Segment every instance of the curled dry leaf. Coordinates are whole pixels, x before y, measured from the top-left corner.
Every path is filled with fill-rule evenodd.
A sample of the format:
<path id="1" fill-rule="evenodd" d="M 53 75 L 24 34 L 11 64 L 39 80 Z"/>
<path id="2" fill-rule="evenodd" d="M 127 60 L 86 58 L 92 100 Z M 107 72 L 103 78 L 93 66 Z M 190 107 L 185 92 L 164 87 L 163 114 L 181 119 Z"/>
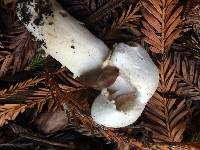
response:
<path id="1" fill-rule="evenodd" d="M 175 77 L 176 71 L 175 66 L 170 63 L 171 59 L 169 58 L 164 61 L 164 62 L 160 64 L 160 83 L 156 93 L 154 95 L 149 102 L 146 108 L 146 110 L 145 114 L 147 117 L 151 122 L 150 124 L 145 124 L 146 128 L 152 132 L 152 137 L 155 142 L 165 142 L 163 141 L 172 142 L 181 142 L 183 137 L 183 132 L 185 131 L 186 127 L 186 122 L 185 117 L 188 113 L 188 109 L 187 111 L 186 106 L 185 100 L 177 101 L 177 99 L 172 97 L 168 97 L 167 95 L 171 94 L 175 95 L 180 93 L 180 92 L 177 88 L 177 82 L 175 82 Z"/>
<path id="2" fill-rule="evenodd" d="M 184 30 L 180 28 L 176 28 L 181 24 L 182 20 L 181 17 L 181 13 L 183 9 L 183 6 L 178 6 L 178 1 L 164 0 L 158 0 L 154 1 L 150 0 L 142 0 L 141 2 L 143 7 L 142 11 L 142 15 L 144 18 L 142 22 L 144 28 L 141 29 L 141 31 L 145 36 L 143 40 L 150 45 L 150 50 L 154 53 L 161 53 L 163 54 L 170 46 L 173 42 L 173 41 L 179 37 L 180 37 L 180 33 Z"/>
<path id="3" fill-rule="evenodd" d="M 47 112 L 49 111 L 44 112 L 39 116 L 35 122 L 37 126 L 38 130 L 39 130 L 46 134 L 53 133 L 60 130 L 64 129 L 67 125 L 68 121 L 67 115 L 64 111 L 60 110 L 57 110 L 53 112 Z"/>

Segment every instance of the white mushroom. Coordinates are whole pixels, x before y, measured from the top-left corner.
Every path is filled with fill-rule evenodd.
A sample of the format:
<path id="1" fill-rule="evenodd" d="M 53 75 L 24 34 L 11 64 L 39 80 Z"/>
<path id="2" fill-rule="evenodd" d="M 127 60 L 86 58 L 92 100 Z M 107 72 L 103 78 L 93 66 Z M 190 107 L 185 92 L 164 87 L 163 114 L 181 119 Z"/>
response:
<path id="1" fill-rule="evenodd" d="M 59 61 L 62 65 L 67 67 L 75 76 L 87 75 L 87 73 L 105 67 L 103 78 L 107 78 L 105 74 L 114 72 L 117 74 L 107 80 L 108 84 L 98 84 L 97 88 L 102 87 L 104 88 L 99 96 L 95 100 L 92 106 L 91 114 L 95 122 L 104 126 L 117 128 L 129 125 L 135 122 L 141 114 L 147 102 L 157 88 L 159 77 L 158 70 L 145 50 L 138 45 L 134 46 L 130 46 L 122 43 L 116 45 L 112 54 L 109 60 L 104 60 L 109 56 L 108 48 L 101 40 L 97 38 L 75 19 L 68 14 L 55 0 L 20 0 L 17 4 L 17 15 L 31 33 L 35 36 L 37 41 L 41 41 L 42 45 L 46 52 Z M 111 71 L 108 70 L 110 66 L 114 66 Z M 96 80 L 96 77 L 91 79 Z"/>
<path id="2" fill-rule="evenodd" d="M 159 74 L 158 70 L 147 53 L 142 47 L 138 45 L 134 46 L 130 46 L 122 43 L 116 45 L 113 53 L 110 60 L 109 65 L 116 66 L 119 70 L 119 75 L 116 80 L 111 86 L 106 89 L 102 90 L 101 94 L 96 98 L 92 106 L 91 112 L 92 116 L 97 123 L 108 127 L 118 128 L 127 126 L 135 122 L 140 116 L 143 111 L 145 106 L 147 102 L 152 96 L 157 88 L 159 80 Z"/>

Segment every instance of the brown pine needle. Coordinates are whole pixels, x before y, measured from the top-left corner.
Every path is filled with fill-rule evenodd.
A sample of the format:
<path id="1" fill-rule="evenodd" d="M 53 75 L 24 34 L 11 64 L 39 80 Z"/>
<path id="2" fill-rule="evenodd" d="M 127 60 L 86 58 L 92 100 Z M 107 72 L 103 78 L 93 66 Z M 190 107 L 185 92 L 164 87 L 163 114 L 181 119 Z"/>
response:
<path id="1" fill-rule="evenodd" d="M 144 18 L 142 22 L 144 29 L 141 29 L 141 31 L 144 35 L 144 41 L 148 44 L 150 45 L 149 48 L 153 53 L 159 53 L 163 54 L 172 44 L 175 40 L 181 36 L 182 35 L 180 35 L 183 30 L 184 29 L 178 28 L 181 23 L 182 23 L 181 14 L 183 7 L 178 5 L 178 1 L 174 0 L 162 0 L 164 1 L 156 0 L 142 0 L 141 2 L 143 6 L 142 14 Z"/>

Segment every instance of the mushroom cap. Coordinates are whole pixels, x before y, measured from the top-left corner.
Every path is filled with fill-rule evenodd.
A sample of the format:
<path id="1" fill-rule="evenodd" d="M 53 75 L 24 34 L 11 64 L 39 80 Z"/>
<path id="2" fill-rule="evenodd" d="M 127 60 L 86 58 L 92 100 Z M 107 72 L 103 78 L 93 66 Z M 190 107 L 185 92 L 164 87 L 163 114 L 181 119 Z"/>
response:
<path id="1" fill-rule="evenodd" d="M 115 45 L 115 49 L 111 58 L 111 64 L 120 69 L 120 73 L 131 85 L 137 89 L 138 97 L 142 103 L 146 103 L 152 96 L 157 88 L 159 81 L 159 72 L 156 66 L 153 62 L 149 55 L 144 48 L 142 48 L 139 44 L 135 44 L 135 46 L 130 46 L 126 44 L 122 43 L 120 43 Z"/>
<path id="2" fill-rule="evenodd" d="M 159 72 L 157 68 L 150 58 L 148 54 L 142 47 L 138 45 L 134 46 L 130 46 L 124 43 L 120 43 L 115 46 L 114 52 L 111 57 L 110 64 L 118 68 L 120 73 L 118 77 L 114 83 L 109 88 L 103 90 L 100 95 L 96 98 L 92 105 L 91 112 L 92 117 L 96 123 L 109 127 L 118 128 L 127 126 L 135 122 L 139 118 L 143 111 L 148 100 L 149 100 L 156 90 L 159 82 Z"/>

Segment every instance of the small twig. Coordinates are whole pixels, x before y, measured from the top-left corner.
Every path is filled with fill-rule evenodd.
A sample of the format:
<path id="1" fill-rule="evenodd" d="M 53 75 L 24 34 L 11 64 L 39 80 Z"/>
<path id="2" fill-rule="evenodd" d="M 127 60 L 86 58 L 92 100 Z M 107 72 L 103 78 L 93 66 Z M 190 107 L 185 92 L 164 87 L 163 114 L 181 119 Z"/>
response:
<path id="1" fill-rule="evenodd" d="M 14 144 L 10 143 L 6 143 L 4 144 L 0 144 L 0 148 L 3 147 L 17 147 L 24 148 L 24 146 L 32 146 L 33 144 L 32 143 L 22 144 Z"/>
<path id="2" fill-rule="evenodd" d="M 20 134 L 20 137 L 22 137 L 26 139 L 31 140 L 38 142 L 39 142 L 50 145 L 62 147 L 69 148 L 75 148 L 75 146 L 61 143 L 47 140 L 39 138 L 40 137 L 35 137 L 30 135 L 22 134 Z"/>

